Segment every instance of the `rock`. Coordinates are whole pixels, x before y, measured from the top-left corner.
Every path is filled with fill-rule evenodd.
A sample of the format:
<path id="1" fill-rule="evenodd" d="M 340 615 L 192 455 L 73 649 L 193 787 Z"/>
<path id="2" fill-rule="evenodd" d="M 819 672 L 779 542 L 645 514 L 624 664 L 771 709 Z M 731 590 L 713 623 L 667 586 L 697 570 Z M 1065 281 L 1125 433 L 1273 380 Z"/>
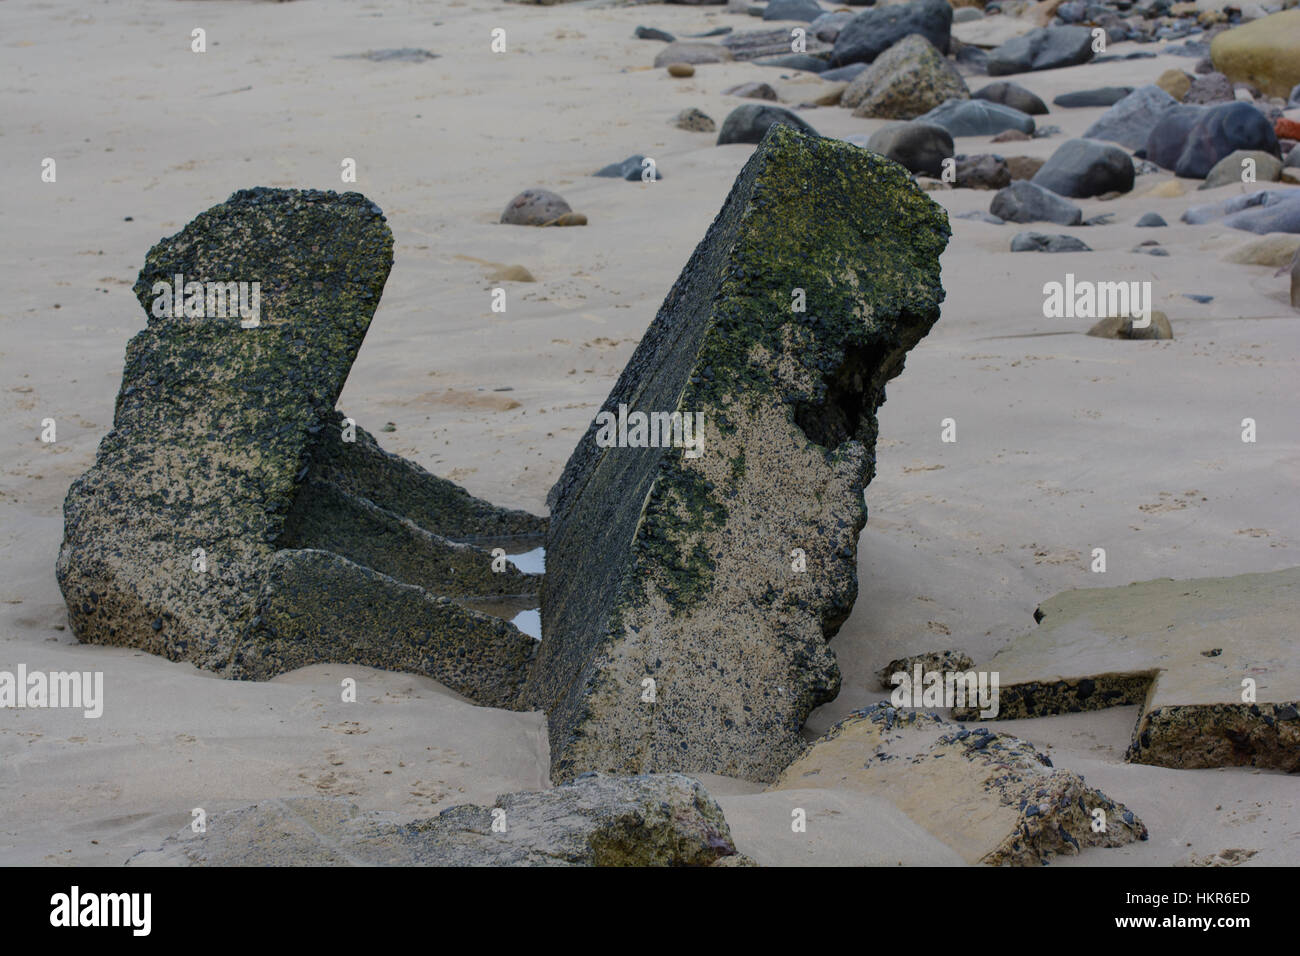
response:
<path id="1" fill-rule="evenodd" d="M 913 655 L 893 660 L 875 673 L 880 687 L 889 691 L 901 683 L 892 679 L 898 674 L 904 674 L 914 679 L 916 666 L 921 668 L 922 682 L 913 681 L 913 686 L 922 686 L 926 675 L 933 673 L 943 674 L 969 671 L 975 666 L 970 657 L 960 650 L 947 649 Z"/>
<path id="2" fill-rule="evenodd" d="M 619 178 L 629 181 L 641 182 L 646 169 L 644 165 L 645 157 L 640 154 L 634 154 L 621 162 L 608 165 L 597 171 L 593 175 L 598 177 Z M 657 180 L 664 178 L 655 164 L 653 168 L 653 174 L 652 178 Z"/>
<path id="3" fill-rule="evenodd" d="M 1048 108 L 1039 97 L 1020 85 L 1010 81 L 999 81 L 989 84 L 972 94 L 973 98 L 985 100 L 1007 106 L 1029 115 L 1044 115 L 1048 113 Z"/>
<path id="4" fill-rule="evenodd" d="M 1112 106 L 1129 95 L 1134 91 L 1131 87 L 1122 86 L 1120 87 L 1105 87 L 1088 90 L 1067 93 L 1056 96 L 1053 100 L 1053 104 L 1064 108 L 1107 107 Z"/>
<path id="5" fill-rule="evenodd" d="M 813 73 L 822 73 L 827 69 L 828 63 L 825 59 L 814 55 L 803 53 L 789 53 L 781 56 L 765 57 L 751 61 L 757 65 L 792 70 L 800 70 Z"/>
<path id="6" fill-rule="evenodd" d="M 1128 193 L 1133 187 L 1135 173 L 1131 159 L 1127 152 L 1115 145 L 1095 140 L 1073 139 L 1062 144 L 1033 177 L 1033 182 L 1060 195 L 1075 198 L 1085 198 L 1113 192 Z"/>
<path id="7" fill-rule="evenodd" d="M 133 647 L 241 680 L 264 680 L 308 664 L 334 662 L 424 674 L 483 705 L 513 708 L 536 643 L 508 622 L 470 609 L 472 601 L 537 591 L 538 577 L 511 571 L 493 575 L 489 552 L 470 543 L 479 538 L 542 533 L 546 519 L 495 507 L 389 453 L 333 408 L 381 295 L 392 261 L 392 236 L 379 208 L 359 194 L 258 188 L 239 191 L 151 249 L 134 288 L 149 324 L 129 342 L 113 428 L 100 443 L 95 462 L 70 488 L 64 506 L 65 532 L 56 570 L 74 634 L 83 642 Z M 197 289 L 190 304 L 208 316 L 171 317 L 164 291 L 179 273 Z M 246 282 L 251 318 L 223 317 L 216 284 Z"/>
<path id="8" fill-rule="evenodd" d="M 1042 158 L 1022 156 L 1006 157 L 1006 162 L 1012 181 L 1031 180 L 1045 162 Z"/>
<path id="9" fill-rule="evenodd" d="M 1192 78 L 1182 70 L 1170 69 L 1160 75 L 1154 83 L 1169 94 L 1178 101 L 1184 101 L 1192 85 Z"/>
<path id="10" fill-rule="evenodd" d="M 717 128 L 714 120 L 697 108 L 685 108 L 674 117 L 673 123 L 677 128 L 694 132 L 713 132 Z"/>
<path id="11" fill-rule="evenodd" d="M 747 104 L 735 108 L 725 119 L 717 140 L 717 145 L 736 143 L 759 143 L 773 124 L 783 124 L 806 133 L 816 135 L 816 131 L 808 124 L 793 113 L 781 107 L 756 104 Z"/>
<path id="12" fill-rule="evenodd" d="M 1208 107 L 1181 105 L 1166 113 L 1152 130 L 1146 146 L 1147 158 L 1183 178 L 1204 178 L 1220 160 L 1237 150 L 1261 150 L 1274 155 L 1278 153 L 1277 139 L 1268 121 L 1258 109 L 1246 103 L 1232 103 Z"/>
<path id="13" fill-rule="evenodd" d="M 1160 340 L 1173 338 L 1171 327 L 1166 314 L 1157 310 L 1151 313 L 1149 325 L 1144 328 L 1135 328 L 1134 318 L 1127 316 L 1117 316 L 1104 318 L 1095 323 L 1086 334 L 1091 336 L 1115 339 L 1146 340 Z"/>
<path id="14" fill-rule="evenodd" d="M 1117 102 L 1091 125 L 1084 133 L 1085 138 L 1116 142 L 1134 151 L 1145 147 L 1153 127 L 1167 111 L 1178 106 L 1178 102 L 1165 91 L 1153 85 L 1138 87 L 1125 98 Z"/>
<path id="15" fill-rule="evenodd" d="M 1275 135 L 1279 138 L 1286 138 L 1294 140 L 1300 139 L 1300 120 L 1295 119 L 1288 117 L 1278 117 L 1275 121 L 1274 129 Z"/>
<path id="16" fill-rule="evenodd" d="M 1150 240 L 1140 243 L 1129 251 L 1135 254 L 1144 254 L 1159 257 L 1165 257 L 1169 256 L 1168 250 L 1163 247 L 1155 240 Z"/>
<path id="17" fill-rule="evenodd" d="M 1193 79 L 1185 96 L 1181 98 L 1184 103 L 1199 105 L 1207 105 L 1222 102 L 1230 102 L 1234 100 L 1234 93 L 1232 83 L 1223 73 L 1211 72 Z"/>
<path id="18" fill-rule="evenodd" d="M 1035 138 L 1030 134 L 1025 133 L 1017 129 L 1007 129 L 993 137 L 990 142 L 997 143 L 1025 141 Z"/>
<path id="19" fill-rule="evenodd" d="M 882 54 L 850 83 L 839 100 L 842 106 L 854 108 L 854 116 L 898 119 L 912 119 L 942 104 L 950 98 L 969 98 L 969 90 L 957 70 L 920 34 L 912 34 L 901 40 Z"/>
<path id="20" fill-rule="evenodd" d="M 674 41 L 665 46 L 655 57 L 653 65 L 657 68 L 664 68 L 674 64 L 694 65 L 727 62 L 735 58 L 725 46 L 717 44 L 683 41 Z"/>
<path id="21" fill-rule="evenodd" d="M 990 224 L 997 225 L 1001 225 L 1005 224 L 1003 220 L 986 212 L 979 210 L 973 210 L 966 212 L 953 215 L 949 218 L 956 219 L 962 219 L 980 221 Z"/>
<path id="22" fill-rule="evenodd" d="M 389 49 L 371 50 L 363 53 L 355 54 L 341 55 L 337 58 L 365 59 L 374 62 L 423 62 L 437 58 L 439 55 L 427 50 L 419 48 L 397 48 Z"/>
<path id="23" fill-rule="evenodd" d="M 568 203 L 556 193 L 541 189 L 528 189 L 514 197 L 503 212 L 499 221 L 504 224 L 525 225 L 542 225 L 572 211 Z"/>
<path id="24" fill-rule="evenodd" d="M 942 53 L 948 53 L 953 8 L 944 0 L 912 0 L 910 2 L 865 10 L 852 18 L 841 30 L 836 38 L 831 56 L 831 66 L 839 66 L 859 62 L 869 63 L 909 34 L 920 34 Z"/>
<path id="25" fill-rule="evenodd" d="M 809 24 L 826 13 L 815 0 L 769 0 L 761 18 L 767 20 L 780 20 L 801 21 Z"/>
<path id="26" fill-rule="evenodd" d="M 1148 831 L 1130 809 L 1088 785 L 1080 775 L 1054 766 L 1027 741 L 983 728 L 972 731 L 928 713 L 898 709 L 883 703 L 855 712 L 832 728 L 783 773 L 774 791 L 823 787 L 881 796 L 959 854 L 969 865 L 1040 866 L 1061 855 L 1071 856 L 1100 847 L 1116 847 L 1148 838 Z M 1098 833 L 1092 824 L 1099 809 L 1108 825 Z"/>
<path id="27" fill-rule="evenodd" d="M 680 78 L 684 78 L 693 76 L 695 72 L 694 66 L 686 63 L 670 63 L 667 68 L 667 72 L 672 76 Z"/>
<path id="28" fill-rule="evenodd" d="M 856 588 L 856 540 L 866 518 L 862 489 L 871 477 L 878 405 L 885 381 L 901 370 L 904 355 L 939 317 L 939 257 L 950 235 L 944 211 L 923 195 L 902 169 L 858 147 L 776 124 L 754 151 L 717 216 L 550 494 L 542 641 L 526 697 L 548 713 L 552 778 L 560 781 L 591 769 L 707 771 L 770 782 L 803 746 L 799 730 L 810 710 L 836 696 L 841 677 L 825 642 L 850 613 Z M 597 446 L 620 410 L 704 415 L 698 458 L 676 449 Z M 791 289 L 798 287 L 814 323 L 791 311 Z M 793 573 L 787 555 L 801 547 L 809 574 Z"/>
<path id="29" fill-rule="evenodd" d="M 720 43 L 738 60 L 755 60 L 761 58 L 787 56 L 792 54 L 791 43 L 791 30 L 783 27 L 761 30 L 736 32 L 725 37 Z M 830 43 L 819 40 L 814 36 L 808 34 L 805 38 L 805 48 L 803 53 L 812 56 L 828 55 L 832 47 Z"/>
<path id="30" fill-rule="evenodd" d="M 822 80 L 834 82 L 850 82 L 854 79 L 870 65 L 865 63 L 855 63 L 843 67 L 828 69 L 818 75 Z"/>
<path id="31" fill-rule="evenodd" d="M 954 10 L 953 23 L 963 23 L 983 19 L 984 15 L 983 11 L 975 7 L 961 7 Z"/>
<path id="32" fill-rule="evenodd" d="M 1210 170 L 1199 189 L 1215 188 L 1222 185 L 1237 184 L 1248 182 L 1272 182 L 1279 181 L 1282 163 L 1275 155 L 1257 150 L 1237 150 L 1222 159 Z M 1251 179 L 1243 179 L 1249 172 Z"/>
<path id="33" fill-rule="evenodd" d="M 990 207 L 991 213 L 1005 220 L 1020 223 L 1050 221 L 1062 225 L 1079 225 L 1082 221 L 1082 212 L 1078 207 L 1043 187 L 1027 181 L 1013 181 L 1011 185 L 999 191 L 995 196 Z"/>
<path id="34" fill-rule="evenodd" d="M 1277 232 L 1300 233 L 1300 190 L 1271 190 L 1252 193 L 1246 198 L 1262 197 L 1257 201 L 1249 203 L 1242 209 L 1225 216 L 1222 223 L 1232 228 L 1263 234 Z"/>
<path id="35" fill-rule="evenodd" d="M 1135 224 L 1136 227 L 1148 228 L 1157 227 L 1166 227 L 1167 223 L 1165 219 L 1158 214 L 1153 212 L 1147 212 L 1140 217 Z"/>
<path id="36" fill-rule="evenodd" d="M 1093 55 L 1091 31 L 1086 27 L 1072 26 L 1038 28 L 1004 43 L 989 54 L 988 72 L 991 77 L 1076 65 L 1089 61 Z"/>
<path id="37" fill-rule="evenodd" d="M 1026 133 L 1034 133 L 1035 123 L 1032 117 L 1010 107 L 983 100 L 951 99 L 919 117 L 919 121 L 946 128 L 952 136 L 990 136 L 1007 129 L 1016 129 Z"/>
<path id="38" fill-rule="evenodd" d="M 1284 168 L 1293 167 L 1300 167 L 1300 143 L 1290 149 L 1283 160 Z"/>
<path id="39" fill-rule="evenodd" d="M 1293 639 L 1295 610 L 1300 597 L 1300 567 L 1281 571 L 1224 578 L 1146 581 L 1115 588 L 1093 588 L 1063 592 L 1040 606 L 1038 629 L 1008 645 L 982 667 L 1000 674 L 1000 720 L 1136 705 L 1140 715 L 1125 759 L 1133 762 L 1173 768 L 1244 766 L 1300 771 L 1300 720 L 1293 719 L 1300 696 L 1300 648 Z M 1242 675 L 1253 675 L 1257 702 L 1242 702 Z M 969 707 L 953 712 L 956 719 L 975 719 Z"/>
<path id="40" fill-rule="evenodd" d="M 650 28 L 643 26 L 637 26 L 634 33 L 634 38 L 663 41 L 669 43 L 674 42 L 676 38 L 671 33 L 655 28 Z"/>
<path id="41" fill-rule="evenodd" d="M 268 801 L 208 816 L 205 833 L 195 834 L 188 825 L 155 849 L 136 852 L 127 865 L 227 867 L 268 866 L 708 866 L 737 855 L 722 809 L 696 780 L 675 774 L 622 777 L 594 775 L 547 790 L 510 793 L 498 797 L 493 807 L 455 805 L 432 818 L 398 824 L 390 812 L 362 812 L 347 799 L 336 797 L 292 797 Z"/>
<path id="42" fill-rule="evenodd" d="M 915 121 L 886 124 L 870 136 L 865 147 L 902 165 L 912 173 L 925 174 L 936 177 L 941 176 L 943 160 L 954 156 L 954 147 L 951 135 L 941 127 Z"/>
<path id="43" fill-rule="evenodd" d="M 1210 54 L 1216 69 L 1232 79 L 1251 82 L 1268 95 L 1286 98 L 1291 89 L 1300 82 L 1300 16 L 1300 9 L 1290 9 L 1218 34 L 1211 42 Z"/>
<path id="44" fill-rule="evenodd" d="M 539 224 L 542 226 L 554 226 L 558 227 L 569 226 L 581 226 L 587 224 L 587 217 L 582 213 L 567 212 L 553 219 Z"/>
<path id="45" fill-rule="evenodd" d="M 767 83 L 748 82 L 723 90 L 724 95 L 733 95 L 745 98 L 750 98 L 774 101 L 778 99 L 776 91 Z"/>
<path id="46" fill-rule="evenodd" d="M 1009 185 L 1012 180 L 1006 161 L 1000 156 L 992 154 L 957 155 L 955 169 L 956 182 L 957 187 L 988 190 L 997 190 Z"/>
<path id="47" fill-rule="evenodd" d="M 1240 264 L 1256 265 L 1277 268 L 1289 265 L 1300 248 L 1300 236 L 1287 234 L 1265 236 L 1241 246 L 1225 257 L 1225 261 Z"/>
<path id="48" fill-rule="evenodd" d="M 1049 235 L 1030 231 L 1017 233 L 1010 243 L 1010 252 L 1046 252 L 1051 253 L 1092 251 L 1090 247 L 1076 238 L 1064 235 Z"/>
<path id="49" fill-rule="evenodd" d="M 824 42 L 833 44 L 838 35 L 846 24 L 856 15 L 848 11 L 823 13 L 811 22 L 808 29 L 808 35 Z"/>

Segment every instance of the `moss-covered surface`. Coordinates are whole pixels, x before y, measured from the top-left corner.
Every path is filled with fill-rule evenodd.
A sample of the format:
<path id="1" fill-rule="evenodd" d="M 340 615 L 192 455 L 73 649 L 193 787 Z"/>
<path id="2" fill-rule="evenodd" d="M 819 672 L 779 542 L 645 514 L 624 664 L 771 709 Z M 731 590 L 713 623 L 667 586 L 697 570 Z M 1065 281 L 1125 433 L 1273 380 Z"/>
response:
<path id="1" fill-rule="evenodd" d="M 874 474 L 875 414 L 887 380 L 901 372 L 904 354 L 933 326 L 942 298 L 938 260 L 950 234 L 945 214 L 918 189 L 901 167 L 857 147 L 774 126 L 742 171 L 716 220 L 691 257 L 602 408 L 705 413 L 705 451 L 695 459 L 676 449 L 596 447 L 594 421 L 552 491 L 542 623 L 547 637 L 529 685 L 530 698 L 550 714 L 553 774 L 559 780 L 583 771 L 707 770 L 771 780 L 798 747 L 798 730 L 810 709 L 838 692 L 839 674 L 825 642 L 847 615 L 856 594 L 856 538 L 867 519 L 861 491 Z M 809 572 L 794 577 L 787 557 L 795 546 L 807 551 Z M 644 678 L 655 678 L 659 698 L 653 706 L 640 701 Z M 805 312 L 792 311 L 796 288 L 803 290 Z"/>
<path id="2" fill-rule="evenodd" d="M 460 679 L 466 694 L 483 685 L 493 703 L 508 699 L 494 681 L 517 687 L 534 642 L 507 623 L 466 611 L 432 614 L 449 622 L 443 645 L 417 623 L 435 590 L 458 596 L 535 591 L 535 579 L 511 571 L 492 576 L 487 552 L 453 541 L 541 532 L 546 519 L 494 507 L 380 449 L 363 429 L 347 443 L 334 407 L 382 293 L 394 257 L 392 236 L 380 209 L 360 194 L 257 188 L 239 191 L 151 249 L 134 288 L 148 325 L 129 342 L 112 431 L 102 440 L 94 466 L 72 484 L 65 503 L 65 537 L 56 568 L 74 632 L 82 641 L 133 646 L 235 677 L 265 678 L 291 666 L 323 661 L 365 663 Z M 154 283 L 172 283 L 178 273 L 188 282 L 256 282 L 260 288 L 260 325 L 246 329 L 238 316 L 154 315 Z M 309 584 L 308 568 L 346 581 L 351 610 Z M 343 557 L 303 563 L 275 564 L 278 550 L 333 548 Z M 471 630 L 484 642 L 479 676 L 460 678 Z M 271 566 L 280 577 L 273 617 L 258 614 Z M 490 679 L 485 670 L 501 660 L 510 673 Z M 286 603 L 290 579 L 299 607 Z M 322 605 L 335 608 L 333 617 L 319 616 Z M 338 570 L 373 565 L 365 574 Z M 416 597 L 405 586 L 423 585 Z"/>

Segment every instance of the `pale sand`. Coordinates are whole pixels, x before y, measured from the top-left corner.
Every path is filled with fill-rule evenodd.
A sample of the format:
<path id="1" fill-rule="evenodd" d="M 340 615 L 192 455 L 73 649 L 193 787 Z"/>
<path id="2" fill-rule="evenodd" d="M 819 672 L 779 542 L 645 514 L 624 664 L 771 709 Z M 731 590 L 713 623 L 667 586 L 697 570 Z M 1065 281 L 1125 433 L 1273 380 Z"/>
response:
<path id="1" fill-rule="evenodd" d="M 694 105 L 720 122 L 740 101 L 720 91 L 748 79 L 776 80 L 782 72 L 740 63 L 701 67 L 685 81 L 648 68 L 661 44 L 630 39 L 637 23 L 681 33 L 763 24 L 718 8 L 347 2 L 38 4 L 4 4 L 3 176 L 3 472 L 0 476 L 0 668 L 104 670 L 108 702 L 98 722 L 67 711 L 8 711 L 0 716 L 0 862 L 121 863 L 133 848 L 157 843 L 201 806 L 209 812 L 271 796 L 329 793 L 414 816 L 546 783 L 544 718 L 471 707 L 426 678 L 319 666 L 262 685 L 234 684 L 130 650 L 76 645 L 53 576 L 64 494 L 110 425 L 126 341 L 145 321 L 130 289 L 148 247 L 236 189 L 255 185 L 359 189 L 385 209 L 396 237 L 396 266 L 340 404 L 365 427 L 398 426 L 383 444 L 497 503 L 544 512 L 545 494 L 752 150 L 672 128 L 671 116 Z M 910 356 L 880 415 L 879 474 L 869 489 L 857 609 L 832 644 L 845 674 L 841 697 L 812 716 L 809 736 L 881 695 L 871 672 L 899 655 L 957 645 L 981 662 L 1030 627 L 1037 602 L 1068 588 L 1279 569 L 1300 563 L 1295 487 L 1300 474 L 1300 424 L 1293 407 L 1300 331 L 1274 270 L 1222 262 L 1250 233 L 1177 224 L 1186 206 L 1231 195 L 1238 186 L 1169 199 L 1142 198 L 1159 173 L 1116 202 L 1082 201 L 1086 215 L 1115 212 L 1117 225 L 1075 230 L 1096 252 L 1061 256 L 1007 253 L 1015 227 L 956 220 L 942 275 L 948 294 L 942 320 Z M 996 724 L 1035 743 L 1137 812 L 1153 833 L 1149 843 L 1089 853 L 1065 865 L 1168 864 L 1233 848 L 1259 850 L 1250 863 L 1300 863 L 1294 779 L 1246 770 L 1176 771 L 1122 763 L 1135 709 L 1121 710 Z M 790 796 L 711 776 L 741 846 L 764 863 L 952 862 L 951 854 L 876 806 L 853 795 L 819 793 L 807 835 L 790 834 Z M 1177 340 L 1134 344 L 1083 337 L 1089 321 L 1042 318 L 1042 285 L 1067 273 L 1100 280 L 1150 279 Z M 1045 99 L 1072 88 L 1142 83 L 1194 59 L 1165 57 L 1012 77 Z M 495 224 L 508 199 L 531 185 L 556 189 L 591 220 L 586 228 L 535 230 Z M 1052 111 L 1065 136 L 992 147 L 981 137 L 958 140 L 958 151 L 1048 156 L 1068 135 L 1079 135 L 1102 109 Z M 510 283 L 507 314 L 491 313 L 485 268 L 458 255 L 527 266 L 539 283 Z M 591 171 L 637 151 L 655 157 L 665 177 L 654 185 L 590 178 Z M 419 45 L 443 55 L 422 65 L 333 59 L 336 54 Z M 823 134 L 845 136 L 879 126 L 836 107 L 802 113 Z M 932 194 L 953 212 L 987 208 L 993 193 L 962 190 Z M 1166 244 L 1170 258 L 1135 256 L 1127 250 L 1146 237 Z M 506 27 L 510 54 L 489 53 L 489 30 Z M 359 703 L 338 702 L 342 677 L 360 680 Z M 1171 229 L 1132 228 L 1146 210 L 1160 212 Z M 359 160 L 358 184 L 340 185 L 342 158 Z M 188 52 L 193 27 L 207 28 L 209 53 Z M 1107 548 L 1107 574 L 1088 572 L 1091 548 Z M 36 440 L 44 417 L 58 420 L 57 444 Z M 957 444 L 940 443 L 940 420 L 957 418 Z M 1258 419 L 1259 442 L 1240 442 L 1242 418 Z M 58 183 L 39 182 L 44 156 L 58 160 Z M 1181 298 L 1183 291 L 1215 295 L 1206 306 Z"/>

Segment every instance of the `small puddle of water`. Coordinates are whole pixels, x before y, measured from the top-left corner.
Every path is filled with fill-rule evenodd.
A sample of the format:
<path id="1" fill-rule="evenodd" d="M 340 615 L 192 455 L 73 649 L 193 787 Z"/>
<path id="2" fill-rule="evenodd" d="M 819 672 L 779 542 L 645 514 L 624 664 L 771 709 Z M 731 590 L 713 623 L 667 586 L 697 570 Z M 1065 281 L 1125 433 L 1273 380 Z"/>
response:
<path id="1" fill-rule="evenodd" d="M 540 608 L 535 606 L 537 597 L 518 598 L 487 598 L 480 600 L 463 600 L 462 604 L 480 612 L 507 620 L 524 633 L 538 641 L 542 639 Z M 529 574 L 543 574 L 545 569 L 545 549 L 540 545 L 524 551 L 511 551 L 512 544 L 517 549 L 526 542 L 503 540 L 499 542 L 476 542 L 478 546 L 490 551 L 494 547 L 502 547 L 506 552 L 506 557 L 519 571 Z"/>

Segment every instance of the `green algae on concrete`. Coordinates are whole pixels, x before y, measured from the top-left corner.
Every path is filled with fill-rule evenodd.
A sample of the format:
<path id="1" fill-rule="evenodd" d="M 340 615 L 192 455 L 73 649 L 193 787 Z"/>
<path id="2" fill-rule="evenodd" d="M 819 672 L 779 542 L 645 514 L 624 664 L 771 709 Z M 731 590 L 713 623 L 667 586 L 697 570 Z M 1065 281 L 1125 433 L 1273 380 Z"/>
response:
<path id="1" fill-rule="evenodd" d="M 1175 768 L 1244 766 L 1300 772 L 1300 649 L 1295 640 L 1295 623 L 1300 613 L 1300 567 L 1281 571 L 1216 578 L 1146 581 L 1122 587 L 1075 590 L 1056 595 L 1039 608 L 1039 628 L 1014 641 L 980 668 L 1000 674 L 1000 719 L 1033 717 L 1123 705 L 1140 705 L 1139 718 L 1125 758 L 1133 762 Z M 969 709 L 953 711 L 959 719 L 977 719 L 977 714 Z"/>
<path id="2" fill-rule="evenodd" d="M 867 519 L 862 490 L 873 476 L 877 408 L 906 354 L 936 322 L 942 297 L 938 260 L 950 233 L 945 213 L 917 188 L 903 168 L 866 150 L 776 125 L 753 153 L 601 409 L 704 414 L 704 447 L 697 458 L 682 448 L 598 447 L 596 420 L 580 441 L 549 497 L 551 513 L 542 596 L 543 641 L 524 695 L 549 715 L 553 779 L 564 780 L 583 772 L 715 772 L 770 782 L 801 748 L 799 731 L 809 711 L 837 694 L 841 677 L 827 642 L 848 615 L 856 595 L 856 540 Z M 795 549 L 803 553 L 805 570 L 793 571 Z"/>
<path id="3" fill-rule="evenodd" d="M 81 641 L 136 647 L 236 678 L 265 679 L 293 667 L 324 661 L 397 668 L 432 675 L 472 698 L 508 707 L 513 701 L 536 643 L 507 623 L 438 600 L 439 594 L 457 598 L 536 592 L 536 576 L 490 573 L 491 555 L 472 546 L 475 538 L 542 532 L 545 519 L 496 508 L 413 464 L 383 452 L 365 431 L 345 422 L 333 408 L 377 306 L 393 259 L 393 238 L 380 209 L 360 194 L 257 188 L 236 193 L 151 249 L 134 288 L 149 324 L 129 342 L 112 431 L 101 441 L 95 464 L 71 485 L 65 504 L 65 535 L 56 570 L 74 632 Z M 259 283 L 260 323 L 248 328 L 238 315 L 186 315 L 155 308 L 155 283 L 172 284 L 179 274 L 184 282 Z"/>

